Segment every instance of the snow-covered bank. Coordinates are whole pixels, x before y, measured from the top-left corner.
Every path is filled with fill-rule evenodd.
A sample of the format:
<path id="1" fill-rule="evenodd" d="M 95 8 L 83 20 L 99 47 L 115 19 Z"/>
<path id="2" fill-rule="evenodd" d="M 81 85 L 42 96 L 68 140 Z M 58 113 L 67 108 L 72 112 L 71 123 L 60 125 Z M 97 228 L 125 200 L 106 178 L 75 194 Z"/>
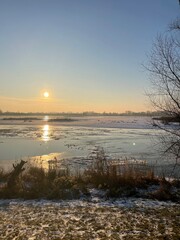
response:
<path id="1" fill-rule="evenodd" d="M 148 208 L 160 208 L 158 209 L 165 207 L 176 207 L 180 206 L 178 203 L 176 203 L 169 201 L 161 201 L 148 199 L 140 198 L 118 198 L 114 199 L 104 200 L 94 197 L 93 196 L 92 200 L 82 200 L 84 199 L 78 200 L 48 200 L 42 199 L 38 200 L 33 200 L 11 199 L 1 199 L 0 202 L 0 209 L 1 211 L 13 207 L 17 206 L 26 207 L 44 207 L 48 206 L 61 207 L 90 207 L 88 206 L 95 207 L 110 207 L 141 208 L 143 209 Z"/>
<path id="2" fill-rule="evenodd" d="M 152 201 L 146 200 L 129 198 L 131 199 L 120 199 L 116 201 L 93 202 L 83 201 L 62 201 L 58 202 L 46 201 L 19 201 L 15 200 L 11 201 L 4 200 L 0 202 L 0 239 L 12 240 L 13 239 L 27 239 L 31 240 L 40 239 L 46 240 L 71 239 L 77 240 L 78 239 L 146 239 L 162 239 L 166 236 L 167 239 L 177 239 L 180 234 L 179 221 L 179 206 L 176 204 L 165 202 Z"/>

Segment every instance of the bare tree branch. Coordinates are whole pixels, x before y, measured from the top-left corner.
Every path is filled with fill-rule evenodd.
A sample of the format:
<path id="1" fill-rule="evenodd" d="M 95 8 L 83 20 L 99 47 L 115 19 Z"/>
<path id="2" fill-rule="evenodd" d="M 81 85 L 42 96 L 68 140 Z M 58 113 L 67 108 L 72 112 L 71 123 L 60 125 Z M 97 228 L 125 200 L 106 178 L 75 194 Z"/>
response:
<path id="1" fill-rule="evenodd" d="M 162 112 L 162 117 L 154 122 L 154 125 L 158 127 L 160 130 L 164 131 L 164 135 L 161 136 L 161 143 L 164 147 L 164 153 L 173 155 L 175 158 L 175 166 L 179 165 L 180 157 L 180 93 L 180 19 L 176 19 L 170 26 L 170 31 L 166 35 L 162 35 L 158 36 L 155 43 L 154 43 L 152 51 L 149 57 L 149 63 L 146 69 L 150 74 L 152 87 L 150 91 L 147 95 L 155 109 Z M 173 123 L 171 122 L 176 122 L 176 126 L 167 126 L 166 124 Z"/>

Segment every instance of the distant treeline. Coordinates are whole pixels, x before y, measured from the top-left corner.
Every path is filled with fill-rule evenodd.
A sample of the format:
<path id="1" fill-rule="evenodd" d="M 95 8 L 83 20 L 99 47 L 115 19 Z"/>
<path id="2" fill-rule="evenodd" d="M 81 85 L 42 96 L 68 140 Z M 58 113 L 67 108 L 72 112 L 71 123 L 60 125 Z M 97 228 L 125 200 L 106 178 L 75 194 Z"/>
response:
<path id="1" fill-rule="evenodd" d="M 143 112 L 137 112 L 127 111 L 123 113 L 109 112 L 105 112 L 101 113 L 95 112 L 92 111 L 79 113 L 80 112 L 75 113 L 71 112 L 62 112 L 58 113 L 48 112 L 25 112 L 10 112 L 8 111 L 4 112 L 0 110 L 0 115 L 7 116 L 42 116 L 46 115 L 53 116 L 71 116 L 75 117 L 86 116 L 161 116 L 164 114 L 161 112 L 149 112 L 151 111 Z"/>

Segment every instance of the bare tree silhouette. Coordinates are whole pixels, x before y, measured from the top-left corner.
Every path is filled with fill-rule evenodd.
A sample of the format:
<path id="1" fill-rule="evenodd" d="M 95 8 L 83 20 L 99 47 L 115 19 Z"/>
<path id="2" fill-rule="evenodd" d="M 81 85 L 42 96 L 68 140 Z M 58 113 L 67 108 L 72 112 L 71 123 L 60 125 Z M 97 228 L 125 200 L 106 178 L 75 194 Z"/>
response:
<path id="1" fill-rule="evenodd" d="M 148 94 L 148 96 L 152 104 L 155 109 L 162 112 L 162 118 L 163 122 L 156 119 L 154 125 L 165 131 L 161 138 L 161 142 L 163 145 L 165 153 L 175 157 L 175 166 L 180 165 L 180 19 L 176 19 L 170 26 L 169 30 L 166 34 L 158 36 L 151 52 L 149 56 L 149 60 L 146 69 L 149 71 L 151 79 L 151 84 L 152 88 Z M 166 125 L 172 123 L 170 127 Z"/>

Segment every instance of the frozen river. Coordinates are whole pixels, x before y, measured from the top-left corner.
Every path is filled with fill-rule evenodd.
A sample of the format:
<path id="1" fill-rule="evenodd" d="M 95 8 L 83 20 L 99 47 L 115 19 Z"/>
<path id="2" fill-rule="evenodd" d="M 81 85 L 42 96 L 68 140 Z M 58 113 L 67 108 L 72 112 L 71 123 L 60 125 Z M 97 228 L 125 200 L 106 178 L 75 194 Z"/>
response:
<path id="1" fill-rule="evenodd" d="M 80 167 L 86 165 L 92 152 L 98 147 L 102 147 L 109 156 L 114 159 L 129 158 L 134 158 L 138 160 L 144 160 L 152 164 L 161 163 L 160 155 L 156 148 L 156 140 L 155 135 L 159 135 L 159 130 L 152 128 L 151 119 L 147 117 L 94 117 L 72 118 L 76 121 L 53 122 L 49 121 L 50 117 L 46 116 L 39 120 L 28 121 L 20 120 L 6 120 L 0 119 L 0 166 L 7 168 L 13 165 L 12 163 L 21 159 L 27 159 L 47 167 L 48 161 L 55 157 L 62 162 L 67 161 L 70 165 L 75 164 Z"/>

